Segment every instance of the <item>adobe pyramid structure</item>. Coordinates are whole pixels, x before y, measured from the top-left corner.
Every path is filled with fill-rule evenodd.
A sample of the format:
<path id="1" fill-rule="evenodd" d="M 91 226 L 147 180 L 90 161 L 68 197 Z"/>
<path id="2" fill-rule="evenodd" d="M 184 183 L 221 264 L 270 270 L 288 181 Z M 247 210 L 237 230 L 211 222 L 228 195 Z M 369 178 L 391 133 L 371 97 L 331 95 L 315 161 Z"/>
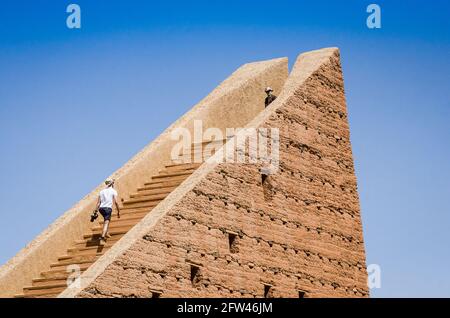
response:
<path id="1" fill-rule="evenodd" d="M 120 169 L 112 174 L 122 201 L 122 217 L 111 221 L 111 237 L 103 248 L 97 244 L 102 224 L 90 223 L 89 216 L 94 208 L 100 185 L 57 220 L 0 269 L 0 297 L 283 297 L 368 297 L 366 263 L 358 194 L 353 162 L 339 50 L 334 47 L 300 54 L 290 74 L 286 58 L 245 64 Z M 218 159 L 233 156 L 234 144 L 250 128 L 262 134 L 275 130 L 277 138 L 269 141 L 277 150 L 276 169 L 267 170 L 263 163 L 238 162 Z M 179 140 L 174 140 L 173 133 L 180 128 L 195 135 L 195 123 L 200 121 L 205 132 L 211 129 L 222 132 L 223 138 L 201 139 L 180 152 L 182 161 L 172 159 Z M 265 86 L 271 86 L 279 97 L 264 109 Z M 187 162 L 183 159 L 198 158 L 206 147 L 212 151 L 200 161 Z M 247 159 L 251 157 L 250 142 L 243 155 Z M 227 128 L 245 128 L 229 134 Z"/>

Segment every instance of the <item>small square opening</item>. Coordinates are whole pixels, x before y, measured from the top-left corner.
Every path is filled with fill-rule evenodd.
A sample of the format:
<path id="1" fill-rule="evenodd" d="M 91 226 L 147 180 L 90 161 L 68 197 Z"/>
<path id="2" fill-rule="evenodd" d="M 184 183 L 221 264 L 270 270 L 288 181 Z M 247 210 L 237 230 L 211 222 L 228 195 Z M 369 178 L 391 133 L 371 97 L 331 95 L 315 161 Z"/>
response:
<path id="1" fill-rule="evenodd" d="M 149 290 L 151 293 L 150 298 L 160 298 L 162 294 L 162 290 L 155 289 L 151 288 L 149 288 Z"/>
<path id="2" fill-rule="evenodd" d="M 229 249 L 231 253 L 237 253 L 238 251 L 238 235 L 234 233 L 228 233 Z"/>
<path id="3" fill-rule="evenodd" d="M 160 298 L 161 294 L 161 292 L 157 292 L 155 291 L 153 292 L 152 293 L 152 298 Z"/>
<path id="4" fill-rule="evenodd" d="M 268 177 L 268 175 L 264 173 L 262 173 L 261 176 L 261 181 L 262 185 L 264 185 Z"/>
<path id="5" fill-rule="evenodd" d="M 191 264 L 190 266 L 191 276 L 191 280 L 192 284 L 195 284 L 198 279 L 199 274 L 200 270 L 199 266 L 198 266 Z"/>
<path id="6" fill-rule="evenodd" d="M 272 286 L 267 284 L 264 284 L 264 298 L 272 298 Z"/>

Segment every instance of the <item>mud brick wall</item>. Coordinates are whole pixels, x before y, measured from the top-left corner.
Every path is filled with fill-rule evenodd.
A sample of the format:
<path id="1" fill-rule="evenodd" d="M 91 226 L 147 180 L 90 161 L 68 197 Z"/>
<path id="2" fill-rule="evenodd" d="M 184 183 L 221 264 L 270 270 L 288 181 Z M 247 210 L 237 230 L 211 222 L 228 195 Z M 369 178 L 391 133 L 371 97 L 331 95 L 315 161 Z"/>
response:
<path id="1" fill-rule="evenodd" d="M 280 168 L 277 173 L 269 176 L 263 182 L 258 165 L 244 164 L 219 164 L 186 195 L 145 235 L 140 238 L 122 255 L 115 260 L 77 297 L 299 297 L 299 291 L 306 292 L 306 297 L 367 297 L 368 293 L 364 246 L 356 179 L 354 173 L 343 81 L 338 50 L 331 58 L 302 83 L 259 127 L 280 128 Z"/>

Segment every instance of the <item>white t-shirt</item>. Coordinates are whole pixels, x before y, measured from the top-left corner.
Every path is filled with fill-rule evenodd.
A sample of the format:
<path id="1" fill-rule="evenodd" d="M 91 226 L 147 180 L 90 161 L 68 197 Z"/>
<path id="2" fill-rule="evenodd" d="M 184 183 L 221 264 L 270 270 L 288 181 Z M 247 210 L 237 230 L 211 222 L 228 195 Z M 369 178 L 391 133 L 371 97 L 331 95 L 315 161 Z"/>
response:
<path id="1" fill-rule="evenodd" d="M 117 198 L 117 192 L 114 188 L 110 187 L 100 191 L 99 197 L 100 195 L 100 208 L 112 208 L 113 204 L 113 199 L 116 198 Z"/>

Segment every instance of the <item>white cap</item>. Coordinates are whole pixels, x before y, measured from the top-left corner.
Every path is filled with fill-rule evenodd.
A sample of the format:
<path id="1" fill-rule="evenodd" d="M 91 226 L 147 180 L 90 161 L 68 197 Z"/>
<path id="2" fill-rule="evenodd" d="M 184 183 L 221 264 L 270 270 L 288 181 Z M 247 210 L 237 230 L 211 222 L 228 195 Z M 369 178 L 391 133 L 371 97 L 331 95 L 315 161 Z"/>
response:
<path id="1" fill-rule="evenodd" d="M 115 180 L 110 178 L 109 178 L 105 180 L 105 184 L 108 186 L 112 184 L 114 184 Z"/>
<path id="2" fill-rule="evenodd" d="M 270 87 L 266 87 L 265 92 L 273 91 L 274 90 Z"/>

